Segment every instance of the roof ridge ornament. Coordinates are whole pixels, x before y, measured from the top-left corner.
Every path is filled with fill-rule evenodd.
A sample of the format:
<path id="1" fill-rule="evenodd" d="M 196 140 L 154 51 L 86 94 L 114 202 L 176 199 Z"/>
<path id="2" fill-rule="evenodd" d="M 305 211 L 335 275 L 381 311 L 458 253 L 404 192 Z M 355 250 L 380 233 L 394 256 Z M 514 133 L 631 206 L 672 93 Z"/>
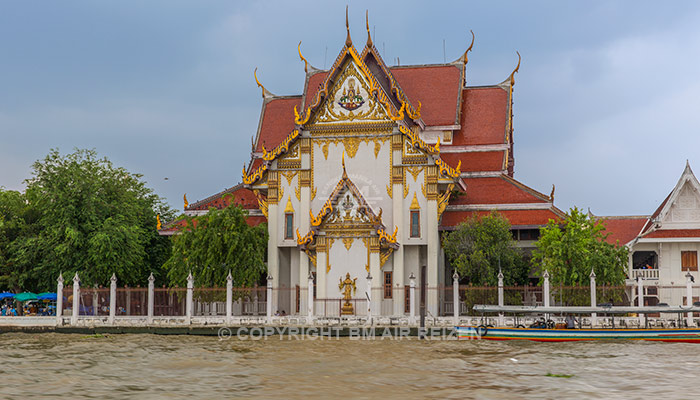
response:
<path id="1" fill-rule="evenodd" d="M 368 10 L 366 10 L 366 23 L 367 37 L 367 41 L 366 46 L 371 48 L 372 46 L 373 48 L 373 44 L 370 32 L 369 24 L 368 19 Z"/>
<path id="2" fill-rule="evenodd" d="M 518 56 L 518 62 L 516 67 L 510 75 L 510 79 L 509 77 L 510 82 L 510 86 L 513 87 L 515 82 L 514 78 L 514 74 L 518 72 L 519 72 L 519 68 L 521 63 L 521 57 L 518 51 L 516 51 L 516 52 Z"/>
<path id="3" fill-rule="evenodd" d="M 313 72 L 317 71 L 318 69 L 312 66 L 308 61 L 302 54 L 300 48 L 302 41 L 300 41 L 298 45 L 298 53 L 300 58 L 304 63 L 305 65 L 304 70 L 305 68 L 305 73 L 309 74 L 309 69 Z"/>
<path id="4" fill-rule="evenodd" d="M 343 174 L 343 178 L 347 178 L 348 177 L 347 175 L 345 162 L 344 153 L 345 153 L 343 150 L 342 157 L 342 162 Z"/>
<path id="5" fill-rule="evenodd" d="M 470 30 L 471 34 L 472 34 L 472 38 L 471 42 L 469 46 L 466 50 L 463 55 L 463 63 L 466 65 L 468 62 L 468 53 L 473 50 L 472 49 L 474 44 L 475 39 L 475 35 L 473 32 L 473 30 Z"/>
<path id="6" fill-rule="evenodd" d="M 347 33 L 346 40 L 345 44 L 347 48 L 350 48 L 352 46 L 352 42 L 349 29 L 348 12 L 348 7 L 346 4 L 346 29 Z"/>
<path id="7" fill-rule="evenodd" d="M 255 80 L 257 84 L 262 90 L 262 95 L 263 99 L 265 98 L 275 96 L 261 84 L 257 77 L 257 66 L 254 71 L 254 74 Z"/>

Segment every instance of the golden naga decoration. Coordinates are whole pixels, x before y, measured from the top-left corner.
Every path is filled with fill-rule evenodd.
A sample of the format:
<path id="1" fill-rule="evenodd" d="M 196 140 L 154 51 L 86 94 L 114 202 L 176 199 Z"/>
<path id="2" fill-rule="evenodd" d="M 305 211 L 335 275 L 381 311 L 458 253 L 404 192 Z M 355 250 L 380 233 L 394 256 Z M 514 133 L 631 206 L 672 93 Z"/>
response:
<path id="1" fill-rule="evenodd" d="M 267 161 L 271 161 L 283 153 L 287 152 L 291 143 L 299 136 L 299 130 L 294 129 L 278 146 L 276 146 L 273 150 L 268 152 L 263 148 L 263 159 Z"/>
<path id="2" fill-rule="evenodd" d="M 447 189 L 443 194 L 438 197 L 438 207 L 437 211 L 438 219 L 439 219 L 445 210 L 448 204 L 452 191 L 454 188 L 454 184 L 450 184 Z"/>
<path id="3" fill-rule="evenodd" d="M 318 214 L 318 216 L 314 216 L 312 212 L 309 210 L 310 218 L 310 222 L 312 226 L 317 227 L 322 223 L 323 219 L 333 211 L 333 207 L 330 199 L 326 201 L 326 202 Z"/>
<path id="4" fill-rule="evenodd" d="M 272 93 L 265 88 L 260 82 L 257 77 L 256 71 L 257 73 L 257 66 L 254 71 L 254 75 L 257 85 L 261 88 L 262 92 L 262 97 L 264 98 L 270 96 L 272 96 Z"/>
<path id="5" fill-rule="evenodd" d="M 409 117 L 413 120 L 417 120 L 421 118 L 421 112 L 422 104 L 419 100 L 417 109 L 413 112 L 411 107 L 406 107 L 406 111 Z"/>
<path id="6" fill-rule="evenodd" d="M 157 221 L 157 230 L 161 230 L 162 228 L 162 226 L 160 216 L 158 213 L 156 217 Z"/>
<path id="7" fill-rule="evenodd" d="M 303 125 L 307 123 L 311 115 L 311 107 L 308 107 L 304 117 L 302 118 L 300 114 L 299 114 L 297 110 L 297 106 L 295 104 L 294 109 L 295 119 L 295 123 L 298 125 Z"/>
<path id="8" fill-rule="evenodd" d="M 519 70 L 520 65 L 521 61 L 521 57 L 519 53 L 519 52 L 516 51 L 516 52 L 518 56 L 518 62 L 516 67 L 511 74 L 509 80 L 510 78 L 510 86 L 513 87 L 515 82 L 514 81 L 514 74 L 518 72 Z"/>
<path id="9" fill-rule="evenodd" d="M 396 238 L 398 230 L 398 227 L 396 226 L 394 231 L 392 235 L 387 234 L 385 230 L 382 228 L 377 229 L 377 233 L 379 236 L 380 241 L 384 240 L 388 243 L 397 243 L 397 239 Z"/>
<path id="10" fill-rule="evenodd" d="M 399 125 L 399 130 L 405 135 L 409 138 L 412 147 L 420 149 L 432 155 L 439 155 L 439 147 L 431 146 L 423 140 L 412 130 L 403 126 L 404 125 Z"/>
<path id="11" fill-rule="evenodd" d="M 298 45 L 298 53 L 300 58 L 305 64 L 305 73 L 308 73 L 308 62 L 304 56 L 302 54 L 300 48 L 302 41 L 300 41 Z"/>
<path id="12" fill-rule="evenodd" d="M 472 30 L 470 30 L 472 37 L 471 43 L 463 55 L 463 63 L 466 65 L 468 62 L 468 54 L 472 49 L 474 44 L 475 36 Z"/>
<path id="13" fill-rule="evenodd" d="M 439 154 L 440 150 L 440 138 L 438 135 L 437 142 L 434 146 L 434 147 L 437 151 Z"/>
<path id="14" fill-rule="evenodd" d="M 258 190 L 253 190 L 253 192 L 257 200 L 258 204 L 258 206 L 260 210 L 267 219 L 268 217 L 268 202 L 262 196 Z"/>
<path id="15" fill-rule="evenodd" d="M 245 167 L 242 172 L 242 177 L 244 184 L 249 185 L 253 183 L 262 178 L 262 177 L 264 173 L 267 169 L 268 168 L 266 164 L 263 164 L 257 169 L 252 173 L 249 175 L 246 174 Z"/>
<path id="16" fill-rule="evenodd" d="M 399 121 L 404 119 L 405 117 L 404 111 L 406 107 L 406 103 L 402 101 L 402 105 L 398 112 L 396 116 L 392 115 L 392 114 L 389 108 L 387 108 L 387 112 L 389 116 L 390 119 L 394 121 Z"/>
<path id="17" fill-rule="evenodd" d="M 305 246 L 310 244 L 313 242 L 315 235 L 315 231 L 313 230 L 309 231 L 306 235 L 302 237 L 299 232 L 298 227 L 296 230 L 297 240 L 297 244 L 301 246 Z"/>
<path id="18" fill-rule="evenodd" d="M 184 205 L 184 209 L 188 209 L 187 208 L 189 205 L 187 198 L 186 193 L 183 195 Z"/>
<path id="19" fill-rule="evenodd" d="M 341 308 L 341 315 L 350 315 L 354 314 L 353 306 L 350 302 L 353 294 L 355 294 L 357 289 L 356 284 L 357 278 L 351 279 L 349 273 L 347 273 L 344 281 L 341 277 L 339 283 L 339 289 L 343 294 L 343 298 L 345 301 Z"/>
<path id="20" fill-rule="evenodd" d="M 368 18 L 368 10 L 366 10 L 366 27 L 368 38 L 367 36 L 367 41 L 366 46 L 371 48 L 373 45 L 370 32 Z"/>

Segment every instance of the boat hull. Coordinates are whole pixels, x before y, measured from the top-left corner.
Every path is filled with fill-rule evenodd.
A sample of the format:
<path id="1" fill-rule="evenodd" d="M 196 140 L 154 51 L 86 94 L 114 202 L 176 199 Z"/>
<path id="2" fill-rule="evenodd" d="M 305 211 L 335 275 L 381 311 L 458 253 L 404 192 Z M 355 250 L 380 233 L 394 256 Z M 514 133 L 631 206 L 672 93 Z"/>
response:
<path id="1" fill-rule="evenodd" d="M 642 340 L 668 342 L 700 343 L 700 329 L 549 329 L 490 327 L 485 329 L 481 326 L 456 326 L 455 330 L 458 338 L 465 340 L 526 340 L 544 342 L 561 342 L 607 340 Z"/>

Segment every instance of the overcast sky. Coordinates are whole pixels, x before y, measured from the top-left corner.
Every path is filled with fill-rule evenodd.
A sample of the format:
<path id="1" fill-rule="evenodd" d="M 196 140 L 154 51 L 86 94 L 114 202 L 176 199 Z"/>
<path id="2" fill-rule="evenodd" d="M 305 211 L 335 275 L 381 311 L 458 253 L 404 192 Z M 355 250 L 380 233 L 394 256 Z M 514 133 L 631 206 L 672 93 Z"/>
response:
<path id="1" fill-rule="evenodd" d="M 179 209 L 185 191 L 191 203 L 239 183 L 241 166 L 249 159 L 251 136 L 256 132 L 262 100 L 252 74 L 256 65 L 261 82 L 274 94 L 300 94 L 305 74 L 296 49 L 301 39 L 303 55 L 318 69 L 330 66 L 345 42 L 345 2 L 321 1 L 122 1 L 0 2 L 0 186 L 22 191 L 32 163 L 57 147 L 64 154 L 75 148 L 93 148 L 116 164 L 143 175 L 149 186 Z M 506 79 L 517 62 L 516 49 L 524 56 L 515 87 L 515 177 L 547 195 L 556 183 L 555 204 L 565 210 L 575 205 L 602 215 L 651 214 L 674 186 L 688 159 L 700 174 L 700 2 L 584 1 L 482 1 L 402 1 L 398 2 L 349 1 L 351 33 L 360 50 L 366 41 L 364 13 L 368 8 L 375 43 L 387 63 L 424 64 L 455 60 L 469 44 L 471 28 L 477 39 L 469 57 L 468 78 L 469 85 L 494 85 Z"/>

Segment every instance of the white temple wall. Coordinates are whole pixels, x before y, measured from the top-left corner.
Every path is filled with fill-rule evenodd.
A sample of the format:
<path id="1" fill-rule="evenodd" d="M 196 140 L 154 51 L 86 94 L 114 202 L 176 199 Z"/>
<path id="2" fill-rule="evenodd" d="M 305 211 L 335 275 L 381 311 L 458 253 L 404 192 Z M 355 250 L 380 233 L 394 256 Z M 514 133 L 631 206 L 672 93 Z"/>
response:
<path id="1" fill-rule="evenodd" d="M 365 292 L 367 272 L 366 268 L 367 262 L 367 249 L 361 239 L 357 238 L 356 239 L 350 238 L 354 240 L 349 250 L 341 239 L 335 239 L 329 247 L 329 256 L 328 261 L 331 266 L 331 270 L 327 273 L 326 284 L 325 282 L 327 298 L 342 298 L 342 294 L 338 287 L 340 280 L 345 278 L 348 272 L 351 279 L 357 278 L 357 292 L 352 298 L 365 298 L 364 290 Z"/>

